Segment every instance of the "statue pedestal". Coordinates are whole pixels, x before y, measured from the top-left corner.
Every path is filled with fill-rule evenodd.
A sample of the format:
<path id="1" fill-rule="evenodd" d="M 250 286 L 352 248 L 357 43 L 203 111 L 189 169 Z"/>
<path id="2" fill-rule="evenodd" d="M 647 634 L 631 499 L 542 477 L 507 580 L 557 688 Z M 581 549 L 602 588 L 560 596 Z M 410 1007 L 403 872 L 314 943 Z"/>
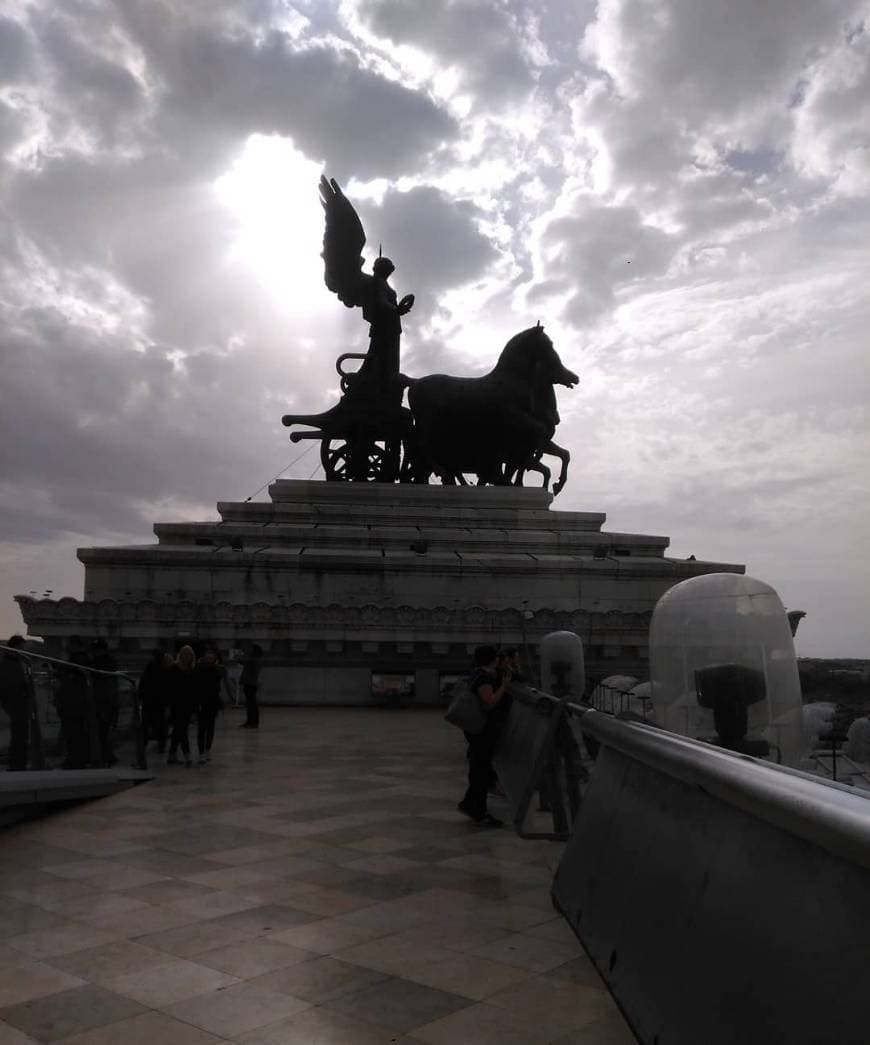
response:
<path id="1" fill-rule="evenodd" d="M 282 480 L 270 486 L 270 503 L 218 503 L 220 521 L 155 524 L 156 545 L 80 549 L 77 555 L 85 567 L 85 599 L 37 600 L 18 596 L 29 632 L 44 637 L 55 654 L 70 634 L 106 636 L 125 667 L 143 664 L 151 647 L 195 639 L 215 645 L 224 653 L 247 642 L 259 642 L 265 652 L 261 697 L 265 703 L 371 703 L 373 674 L 414 677 L 414 703 L 438 703 L 442 676 L 466 672 L 474 646 L 485 643 L 526 647 L 534 659 L 539 640 L 552 630 L 575 630 L 584 642 L 588 677 L 620 673 L 647 677 L 647 635 L 652 608 L 665 590 L 686 577 L 715 572 L 743 572 L 742 565 L 667 559 L 667 537 L 603 532 L 604 514 L 553 510 L 551 494 L 536 488 L 427 486 Z"/>

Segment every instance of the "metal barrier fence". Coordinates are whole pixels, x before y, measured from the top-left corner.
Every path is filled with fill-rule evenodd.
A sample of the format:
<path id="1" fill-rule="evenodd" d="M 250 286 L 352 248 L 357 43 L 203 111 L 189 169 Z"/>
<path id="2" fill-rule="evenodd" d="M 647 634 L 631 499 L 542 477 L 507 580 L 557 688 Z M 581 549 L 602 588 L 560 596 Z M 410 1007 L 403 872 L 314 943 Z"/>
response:
<path id="1" fill-rule="evenodd" d="M 568 704 L 566 710 L 573 729 L 600 745 L 595 768 L 552 887 L 553 901 L 578 936 L 640 1041 L 652 1045 L 735 1045 L 739 1042 L 787 1041 L 795 1045 L 862 1045 L 868 1040 L 866 1003 L 867 927 L 870 923 L 870 800 L 850 788 L 637 723 L 624 723 L 600 712 Z"/>
<path id="2" fill-rule="evenodd" d="M 565 700 L 518 683 L 510 683 L 507 689 L 511 697 L 511 706 L 493 757 L 493 765 L 511 808 L 511 824 L 521 838 L 563 840 L 568 838 L 580 805 L 581 783 L 588 777 L 575 738 L 567 722 Z"/>
<path id="3" fill-rule="evenodd" d="M 638 697 L 629 690 L 624 690 L 599 683 L 592 688 L 588 701 L 589 705 L 595 709 L 615 716 L 636 715 L 645 721 L 650 711 L 651 703 L 649 697 Z"/>
<path id="4" fill-rule="evenodd" d="M 13 735 L 16 730 L 26 731 L 26 765 L 31 770 L 44 770 L 62 756 L 62 768 L 102 767 L 110 760 L 114 740 L 128 734 L 134 742 L 134 766 L 139 769 L 147 769 L 140 705 L 134 677 L 123 671 L 108 671 L 1 644 L 0 657 L 12 655 L 23 665 L 26 691 L 24 717 L 17 711 L 9 715 L 9 733 L 10 747 L 14 744 Z"/>

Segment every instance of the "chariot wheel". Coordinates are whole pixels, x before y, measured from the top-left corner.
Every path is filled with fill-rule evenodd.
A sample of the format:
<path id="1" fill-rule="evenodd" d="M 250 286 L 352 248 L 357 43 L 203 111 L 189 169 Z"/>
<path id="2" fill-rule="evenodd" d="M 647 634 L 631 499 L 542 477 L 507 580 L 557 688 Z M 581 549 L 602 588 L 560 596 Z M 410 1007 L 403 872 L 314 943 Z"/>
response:
<path id="1" fill-rule="evenodd" d="M 321 444 L 321 461 L 327 481 L 389 481 L 386 474 L 390 467 L 391 454 L 386 441 L 359 435 L 356 439 L 330 439 L 324 438 Z"/>

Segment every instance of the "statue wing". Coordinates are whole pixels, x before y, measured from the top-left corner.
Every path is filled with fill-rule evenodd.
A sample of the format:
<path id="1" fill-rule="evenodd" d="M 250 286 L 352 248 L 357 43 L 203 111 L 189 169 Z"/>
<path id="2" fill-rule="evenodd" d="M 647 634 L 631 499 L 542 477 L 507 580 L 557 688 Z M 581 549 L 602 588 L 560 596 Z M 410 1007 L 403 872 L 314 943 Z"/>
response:
<path id="1" fill-rule="evenodd" d="M 372 277 L 362 271 L 363 259 L 361 253 L 366 239 L 364 229 L 356 211 L 335 180 L 322 175 L 319 187 L 321 201 L 325 212 L 325 227 L 322 256 L 324 261 L 324 277 L 327 288 L 337 296 L 348 307 L 363 305 L 366 288 Z"/>

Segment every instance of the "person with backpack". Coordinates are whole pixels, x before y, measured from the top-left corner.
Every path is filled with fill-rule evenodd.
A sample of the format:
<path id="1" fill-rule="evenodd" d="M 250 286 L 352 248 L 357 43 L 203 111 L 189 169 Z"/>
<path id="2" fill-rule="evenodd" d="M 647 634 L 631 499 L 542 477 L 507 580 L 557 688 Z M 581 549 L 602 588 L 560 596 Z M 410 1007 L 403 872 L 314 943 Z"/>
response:
<path id="1" fill-rule="evenodd" d="M 511 676 L 508 667 L 498 672 L 498 652 L 493 646 L 480 646 L 474 652 L 474 666 L 468 685 L 486 710 L 486 720 L 482 730 L 476 733 L 465 732 L 468 748 L 468 785 L 465 795 L 456 808 L 475 822 L 492 827 L 502 827 L 502 821 L 488 813 L 487 798 L 490 783 L 494 775 L 492 760 L 509 707 L 510 699 L 506 689 Z"/>

